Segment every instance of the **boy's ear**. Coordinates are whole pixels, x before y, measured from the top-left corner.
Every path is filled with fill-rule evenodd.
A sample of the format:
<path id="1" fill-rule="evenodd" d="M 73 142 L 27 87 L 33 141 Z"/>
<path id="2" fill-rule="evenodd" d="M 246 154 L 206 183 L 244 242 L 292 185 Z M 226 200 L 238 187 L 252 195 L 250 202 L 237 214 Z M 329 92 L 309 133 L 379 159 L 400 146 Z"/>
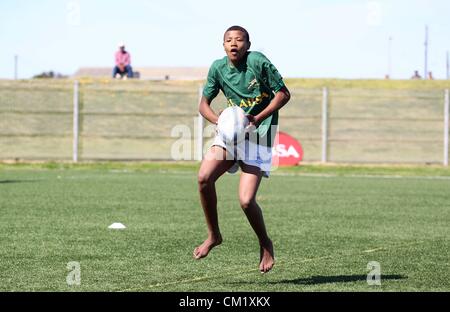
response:
<path id="1" fill-rule="evenodd" d="M 249 40 L 248 43 L 247 50 L 249 50 L 251 46 L 251 42 Z"/>

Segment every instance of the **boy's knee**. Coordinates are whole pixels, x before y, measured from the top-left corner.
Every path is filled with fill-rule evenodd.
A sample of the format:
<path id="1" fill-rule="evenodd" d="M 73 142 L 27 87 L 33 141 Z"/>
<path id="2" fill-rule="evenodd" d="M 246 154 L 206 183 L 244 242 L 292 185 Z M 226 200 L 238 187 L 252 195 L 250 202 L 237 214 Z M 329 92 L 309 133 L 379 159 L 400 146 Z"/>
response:
<path id="1" fill-rule="evenodd" d="M 211 183 L 211 178 L 209 174 L 203 172 L 199 172 L 198 177 L 198 182 L 200 191 L 201 190 L 207 186 Z"/>
<path id="2" fill-rule="evenodd" d="M 254 201 L 254 199 L 253 198 L 241 197 L 239 199 L 241 208 L 244 210 L 245 210 L 251 207 Z"/>

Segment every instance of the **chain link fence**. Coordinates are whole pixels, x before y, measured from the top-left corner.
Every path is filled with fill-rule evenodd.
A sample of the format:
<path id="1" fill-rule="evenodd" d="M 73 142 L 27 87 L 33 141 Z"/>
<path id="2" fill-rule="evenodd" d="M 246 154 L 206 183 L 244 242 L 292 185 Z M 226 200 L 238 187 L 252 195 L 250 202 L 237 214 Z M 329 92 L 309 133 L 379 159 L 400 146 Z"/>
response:
<path id="1" fill-rule="evenodd" d="M 70 80 L 24 81 L 0 81 L 0 160 L 72 160 L 74 156 L 74 129 L 78 131 L 78 149 L 76 155 L 79 160 L 173 160 L 173 147 L 185 149 L 183 153 L 188 159 L 195 159 L 198 140 L 198 107 L 200 82 L 154 81 L 116 81 L 106 80 L 80 80 L 78 90 L 74 94 L 74 82 Z M 435 89 L 431 90 L 333 87 L 327 89 L 325 94 L 322 88 L 297 88 L 290 88 L 292 95 L 291 100 L 280 112 L 280 129 L 294 137 L 301 143 L 304 151 L 304 161 L 322 161 L 356 163 L 444 163 L 448 153 L 448 142 L 445 148 L 445 133 L 448 137 L 448 116 L 445 124 L 445 90 Z M 203 126 L 204 130 L 203 151 L 207 148 L 214 131 L 206 121 Z M 213 109 L 218 110 L 226 107 L 226 101 L 221 94 L 213 103 Z M 77 127 L 74 128 L 74 111 L 79 111 Z"/>

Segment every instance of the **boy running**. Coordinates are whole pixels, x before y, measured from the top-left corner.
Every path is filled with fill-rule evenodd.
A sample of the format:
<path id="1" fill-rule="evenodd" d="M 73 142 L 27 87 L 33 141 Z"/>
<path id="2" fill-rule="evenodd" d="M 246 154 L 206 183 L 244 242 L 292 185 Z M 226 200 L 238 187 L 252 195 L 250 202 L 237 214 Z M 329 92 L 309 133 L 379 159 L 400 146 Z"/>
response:
<path id="1" fill-rule="evenodd" d="M 199 246 L 195 248 L 193 255 L 196 260 L 207 256 L 210 250 L 222 242 L 222 237 L 219 229 L 217 211 L 217 199 L 215 187 L 216 180 L 226 172 L 235 172 L 240 167 L 242 172 L 240 177 L 239 190 L 239 202 L 250 224 L 258 237 L 260 248 L 259 270 L 264 273 L 272 269 L 274 262 L 273 244 L 267 233 L 261 208 L 256 201 L 256 194 L 263 176 L 269 177 L 271 162 L 271 150 L 278 121 L 278 110 L 290 100 L 290 94 L 277 70 L 263 54 L 258 52 L 248 51 L 251 45 L 248 32 L 241 26 L 232 26 L 225 31 L 223 45 L 227 56 L 215 61 L 208 72 L 207 82 L 198 108 L 203 117 L 212 123 L 217 124 L 218 116 L 209 106 L 221 89 L 227 99 L 229 106 L 236 105 L 242 108 L 246 113 L 251 125 L 255 131 L 251 138 L 247 138 L 243 146 L 233 147 L 227 146 L 217 135 L 212 146 L 205 156 L 200 168 L 198 176 L 200 199 L 205 216 L 208 230 L 208 238 Z M 237 154 L 232 152 L 233 148 L 237 150 Z"/>

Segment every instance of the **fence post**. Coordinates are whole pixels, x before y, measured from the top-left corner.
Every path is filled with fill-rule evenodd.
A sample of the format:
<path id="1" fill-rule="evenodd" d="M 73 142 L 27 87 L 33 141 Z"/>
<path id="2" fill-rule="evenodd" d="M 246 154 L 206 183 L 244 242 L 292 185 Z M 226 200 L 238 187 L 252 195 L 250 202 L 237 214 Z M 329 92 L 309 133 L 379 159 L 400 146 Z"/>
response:
<path id="1" fill-rule="evenodd" d="M 327 86 L 323 88 L 322 110 L 322 154 L 321 159 L 322 163 L 326 163 L 328 159 L 328 91 Z"/>
<path id="2" fill-rule="evenodd" d="M 78 160 L 78 155 L 79 133 L 79 83 L 76 79 L 74 82 L 73 97 L 73 154 L 72 159 L 75 164 Z"/>
<path id="3" fill-rule="evenodd" d="M 197 156 L 196 158 L 198 161 L 202 161 L 203 157 L 203 135 L 204 121 L 203 116 L 199 113 L 198 112 L 197 132 L 197 145 L 196 143 L 197 148 L 196 152 Z M 203 88 L 201 85 L 199 88 L 199 95 L 198 93 L 199 98 L 198 103 L 200 103 L 202 96 L 203 92 Z"/>
<path id="4" fill-rule="evenodd" d="M 445 92 L 444 116 L 444 155 L 443 164 L 444 166 L 448 166 L 449 158 L 449 104 L 449 89 L 446 89 Z"/>

